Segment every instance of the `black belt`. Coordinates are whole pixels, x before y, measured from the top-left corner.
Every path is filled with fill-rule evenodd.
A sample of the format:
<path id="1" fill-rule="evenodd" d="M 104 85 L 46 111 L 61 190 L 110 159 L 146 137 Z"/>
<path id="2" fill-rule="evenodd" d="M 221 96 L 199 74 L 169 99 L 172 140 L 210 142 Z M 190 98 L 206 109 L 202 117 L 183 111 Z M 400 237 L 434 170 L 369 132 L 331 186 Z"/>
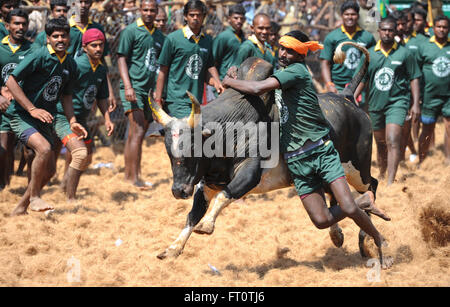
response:
<path id="1" fill-rule="evenodd" d="M 328 141 L 330 140 L 330 138 L 328 134 L 320 139 L 314 142 L 310 141 L 312 140 L 307 140 L 302 147 L 301 147 L 297 150 L 292 152 L 288 152 L 284 154 L 284 159 L 287 160 L 294 157 L 309 151 L 315 148 L 324 144 Z"/>

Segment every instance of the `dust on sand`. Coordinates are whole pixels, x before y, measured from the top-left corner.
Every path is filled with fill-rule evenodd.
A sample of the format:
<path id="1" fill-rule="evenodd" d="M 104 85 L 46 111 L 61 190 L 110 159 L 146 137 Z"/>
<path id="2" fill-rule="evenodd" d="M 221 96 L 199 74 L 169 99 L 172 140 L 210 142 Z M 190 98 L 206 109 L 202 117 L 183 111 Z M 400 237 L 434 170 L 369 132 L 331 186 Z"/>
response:
<path id="1" fill-rule="evenodd" d="M 436 129 L 436 148 L 420 170 L 415 171 L 411 164 L 401 164 L 396 183 L 387 189 L 385 180 L 380 182 L 376 204 L 391 216 L 391 223 L 374 217 L 374 223 L 389 242 L 389 252 L 395 259 L 394 267 L 375 275 L 377 267 L 367 267 L 368 259 L 360 258 L 357 241 L 359 229 L 348 219 L 340 222 L 346 240 L 342 248 L 335 248 L 330 241 L 327 230 L 318 230 L 313 226 L 293 189 L 275 191 L 231 204 L 218 218 L 214 234 L 210 236 L 193 234 L 186 246 L 184 253 L 176 259 L 158 260 L 155 256 L 165 249 L 178 235 L 185 222 L 192 200 L 175 200 L 171 193 L 171 170 L 162 139 L 149 139 L 144 143 L 142 177 L 154 185 L 150 190 L 142 191 L 123 183 L 123 157 L 120 148 L 99 148 L 95 155 L 93 164 L 112 161 L 114 168 L 89 169 L 81 179 L 78 193 L 79 201 L 74 204 L 67 204 L 57 184 L 44 188 L 43 199 L 56 207 L 52 214 L 30 212 L 27 216 L 8 217 L 25 190 L 26 178 L 14 176 L 8 188 L 0 193 L 0 286 L 7 286 L 270 286 L 450 286 L 449 253 L 450 167 L 443 166 L 444 158 L 442 153 L 443 127 L 441 122 Z M 61 158 L 58 164 L 59 179 L 62 175 L 63 162 Z M 373 176 L 379 175 L 376 166 L 373 162 Z M 219 271 L 220 275 L 211 270 L 211 265 Z"/>

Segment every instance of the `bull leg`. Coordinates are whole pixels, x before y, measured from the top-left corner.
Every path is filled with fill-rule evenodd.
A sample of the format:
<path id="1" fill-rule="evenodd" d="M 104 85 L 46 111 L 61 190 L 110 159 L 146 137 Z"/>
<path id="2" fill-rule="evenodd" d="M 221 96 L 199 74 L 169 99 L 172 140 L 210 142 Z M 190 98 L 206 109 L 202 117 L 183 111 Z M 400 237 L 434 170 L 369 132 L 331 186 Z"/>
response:
<path id="1" fill-rule="evenodd" d="M 235 200 L 229 197 L 225 191 L 221 191 L 217 196 L 212 207 L 210 212 L 206 215 L 203 218 L 198 225 L 194 229 L 195 232 L 201 234 L 212 234 L 214 230 L 215 220 L 222 210 Z"/>
<path id="2" fill-rule="evenodd" d="M 248 159 L 241 165 L 232 180 L 225 189 L 218 194 L 211 209 L 203 218 L 194 230 L 196 233 L 205 234 L 213 234 L 216 219 L 223 209 L 236 200 L 242 197 L 258 185 L 260 181 L 262 172 L 259 159 Z"/>
<path id="3" fill-rule="evenodd" d="M 197 187 L 197 189 L 194 195 L 194 199 L 193 206 L 187 217 L 187 220 L 185 226 L 175 241 L 163 252 L 157 255 L 157 258 L 162 259 L 160 260 L 170 257 L 176 257 L 182 253 L 184 247 L 193 231 L 195 225 L 199 222 L 206 212 L 208 208 L 210 202 L 218 192 L 207 187 L 200 183 Z"/>

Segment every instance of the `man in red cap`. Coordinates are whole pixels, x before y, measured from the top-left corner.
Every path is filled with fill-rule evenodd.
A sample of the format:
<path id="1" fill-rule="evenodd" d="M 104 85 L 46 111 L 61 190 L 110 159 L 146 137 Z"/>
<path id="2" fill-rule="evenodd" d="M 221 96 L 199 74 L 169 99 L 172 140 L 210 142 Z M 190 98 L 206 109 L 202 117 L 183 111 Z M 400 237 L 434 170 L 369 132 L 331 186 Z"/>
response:
<path id="1" fill-rule="evenodd" d="M 315 226 L 320 229 L 328 228 L 346 217 L 350 217 L 363 231 L 372 236 L 378 248 L 381 265 L 386 268 L 392 265 L 392 259 L 383 256 L 382 250 L 385 240 L 372 223 L 367 214 L 357 206 L 350 191 L 338 153 L 328 136 L 330 129 L 326 120 L 320 108 L 317 96 L 312 83 L 312 79 L 304 61 L 308 51 L 314 51 L 324 48 L 315 41 L 309 41 L 308 36 L 299 31 L 291 31 L 279 40 L 279 64 L 283 69 L 278 71 L 270 77 L 262 81 L 249 81 L 233 79 L 228 74 L 223 81 L 223 87 L 231 87 L 242 92 L 258 96 L 275 89 L 275 100 L 280 112 L 280 150 L 284 155 L 290 174 L 303 205 Z M 322 186 L 324 181 L 328 184 L 339 206 L 327 207 Z"/>
<path id="2" fill-rule="evenodd" d="M 74 200 L 80 177 L 83 171 L 87 169 L 92 159 L 92 135 L 89 131 L 87 123 L 87 119 L 93 107 L 95 100 L 97 100 L 97 104 L 105 119 L 105 125 L 109 137 L 114 129 L 114 125 L 111 121 L 107 101 L 109 94 L 106 73 L 106 68 L 101 60 L 103 54 L 105 43 L 105 36 L 101 31 L 95 28 L 91 28 L 84 33 L 82 39 L 82 46 L 84 53 L 75 59 L 78 70 L 78 77 L 74 84 L 73 95 L 73 107 L 75 116 L 78 122 L 88 131 L 88 135 L 83 141 L 73 133 L 67 120 L 63 112 L 62 105 L 58 103 L 54 129 L 58 137 L 66 147 L 71 154 L 67 156 L 65 173 L 62 182 L 62 186 L 65 191 L 69 201 Z"/>

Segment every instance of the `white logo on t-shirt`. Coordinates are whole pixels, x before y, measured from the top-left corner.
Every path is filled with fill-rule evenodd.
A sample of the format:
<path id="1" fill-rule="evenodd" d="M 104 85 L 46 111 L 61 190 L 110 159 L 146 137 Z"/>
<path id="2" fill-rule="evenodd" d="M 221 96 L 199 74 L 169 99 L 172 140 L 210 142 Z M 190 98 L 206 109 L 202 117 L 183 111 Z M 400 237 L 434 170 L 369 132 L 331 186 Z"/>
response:
<path id="1" fill-rule="evenodd" d="M 432 69 L 433 72 L 436 76 L 441 78 L 446 77 L 449 75 L 450 71 L 450 60 L 446 57 L 444 56 L 436 58 L 433 62 Z"/>
<path id="2" fill-rule="evenodd" d="M 187 64 L 186 67 L 186 74 L 191 78 L 195 80 L 197 80 L 200 74 L 203 64 L 202 58 L 197 54 L 193 54 L 189 59 Z"/>
<path id="3" fill-rule="evenodd" d="M 58 96 L 59 90 L 61 86 L 62 82 L 62 78 L 59 76 L 53 76 L 47 85 L 47 86 L 44 91 L 43 95 L 44 99 L 48 102 L 55 102 Z"/>
<path id="4" fill-rule="evenodd" d="M 394 72 L 391 68 L 387 67 L 384 67 L 377 71 L 375 75 L 375 85 L 378 90 L 383 91 L 389 91 L 391 88 L 393 84 L 394 80 Z"/>

